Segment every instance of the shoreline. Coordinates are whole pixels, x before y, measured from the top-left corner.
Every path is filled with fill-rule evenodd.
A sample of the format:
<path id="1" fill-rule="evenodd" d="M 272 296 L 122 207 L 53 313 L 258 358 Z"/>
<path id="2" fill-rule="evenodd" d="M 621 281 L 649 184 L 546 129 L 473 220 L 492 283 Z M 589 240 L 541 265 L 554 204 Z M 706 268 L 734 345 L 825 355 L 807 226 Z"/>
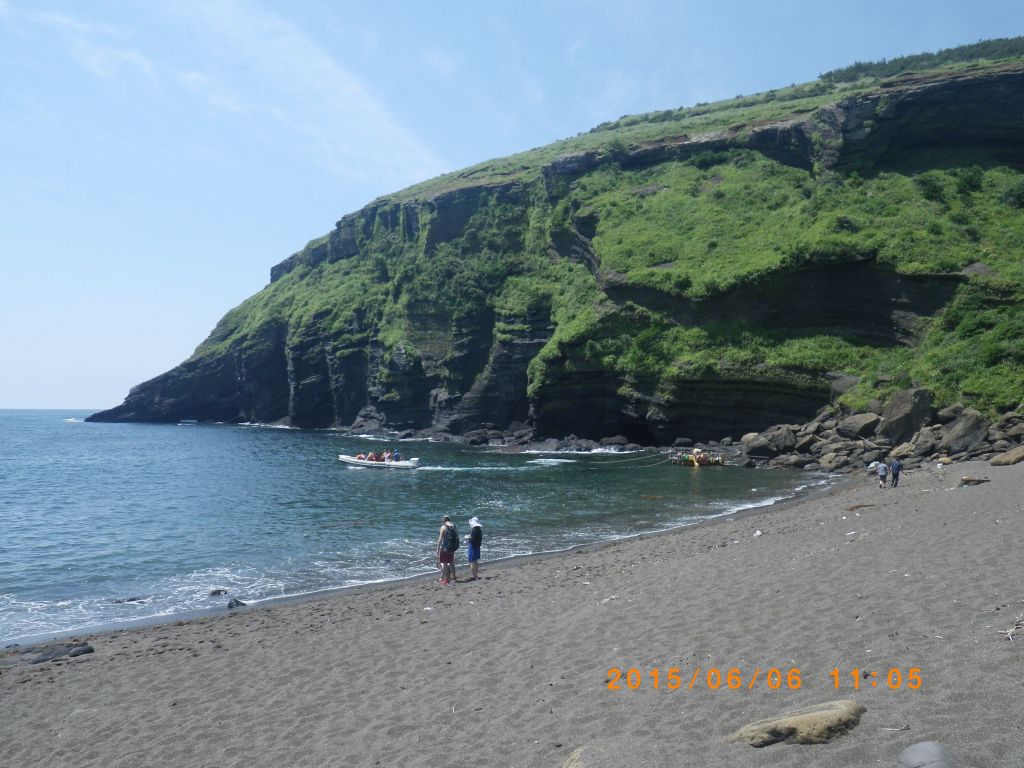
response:
<path id="1" fill-rule="evenodd" d="M 778 767 L 892 765 L 902 748 L 925 739 L 941 742 L 962 765 L 1017 766 L 1024 764 L 1019 685 L 1020 643 L 1007 642 L 1005 632 L 1024 611 L 1024 574 L 1013 566 L 1024 527 L 1024 464 L 996 468 L 979 462 L 917 472 L 898 488 L 880 491 L 871 477 L 852 478 L 817 495 L 702 524 L 522 561 L 481 565 L 481 580 L 446 588 L 424 578 L 210 617 L 91 636 L 92 653 L 33 664 L 27 656 L 0 658 L 0 695 L 16 703 L 0 723 L 0 764 L 26 766 L 319 766 L 323 765 L 649 767 L 680 764 L 680 755 L 699 754 L 705 766 Z M 808 705 L 841 699 L 867 707 L 859 725 L 828 743 L 812 746 L 782 744 L 756 749 L 727 737 L 754 720 Z M 698 684 L 675 691 L 653 688 L 652 672 L 676 667 Z M 611 669 L 637 670 L 637 688 L 608 689 Z M 767 685 L 764 672 L 798 670 L 802 686 Z M 710 685 L 714 670 L 743 677 L 736 689 Z M 960 475 L 990 478 L 982 485 L 959 486 Z"/>
<path id="2" fill-rule="evenodd" d="M 200 621 L 245 611 L 315 600 L 336 595 L 361 594 L 368 591 L 422 581 L 429 583 L 435 579 L 436 570 L 423 573 L 401 576 L 346 586 L 333 586 L 292 594 L 244 600 L 245 606 L 239 608 L 215 607 L 135 618 L 120 622 L 84 626 L 70 629 L 14 637 L 4 640 L 0 653 L 14 646 L 24 648 L 57 643 L 74 639 L 94 637 L 185 622 Z M 851 475 L 827 475 L 817 483 L 811 482 L 799 488 L 791 496 L 709 516 L 692 523 L 674 525 L 668 528 L 620 536 L 614 538 L 574 545 L 567 548 L 511 555 L 483 562 L 489 568 L 539 561 L 568 554 L 592 552 L 619 542 L 662 536 L 781 508 L 851 482 Z M 457 567 L 464 569 L 469 566 L 464 562 Z"/>

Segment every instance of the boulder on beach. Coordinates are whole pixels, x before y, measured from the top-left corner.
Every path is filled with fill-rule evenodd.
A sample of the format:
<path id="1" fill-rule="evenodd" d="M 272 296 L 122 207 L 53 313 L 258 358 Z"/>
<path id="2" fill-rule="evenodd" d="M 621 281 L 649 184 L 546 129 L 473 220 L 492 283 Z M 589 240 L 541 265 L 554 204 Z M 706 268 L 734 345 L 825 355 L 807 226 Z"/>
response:
<path id="1" fill-rule="evenodd" d="M 1009 466 L 1024 461 L 1024 445 L 1020 445 L 996 456 L 991 459 L 990 464 L 993 466 Z"/>
<path id="2" fill-rule="evenodd" d="M 968 450 L 986 438 L 988 433 L 989 423 L 979 412 L 973 409 L 966 409 L 960 416 L 946 426 L 945 436 L 938 448 L 950 454 L 953 454 Z"/>
<path id="3" fill-rule="evenodd" d="M 889 399 L 882 414 L 882 419 L 877 429 L 878 434 L 888 438 L 896 444 L 907 440 L 924 425 L 930 415 L 932 399 L 930 391 L 922 388 L 898 390 Z"/>
<path id="4" fill-rule="evenodd" d="M 744 742 L 754 747 L 763 747 L 780 742 L 803 744 L 823 744 L 856 726 L 867 708 L 851 700 L 837 700 L 784 712 L 777 716 L 760 720 L 745 726 L 730 736 L 729 741 Z"/>
<path id="5" fill-rule="evenodd" d="M 794 431 L 789 427 L 785 425 L 780 425 L 761 433 L 761 437 L 773 445 L 777 453 L 782 454 L 789 453 L 794 449 L 796 442 L 796 437 Z"/>
<path id="6" fill-rule="evenodd" d="M 842 419 L 837 425 L 836 429 L 841 436 L 851 439 L 865 437 L 873 433 L 881 418 L 876 413 L 862 413 L 853 415 Z"/>
<path id="7" fill-rule="evenodd" d="M 966 476 L 960 478 L 960 487 L 979 485 L 985 483 L 990 482 L 990 478 L 977 478 Z"/>
<path id="8" fill-rule="evenodd" d="M 935 452 L 943 438 L 944 430 L 940 425 L 935 427 L 923 428 L 915 435 L 911 441 L 913 448 L 912 455 L 920 457 L 929 456 Z"/>
<path id="9" fill-rule="evenodd" d="M 903 459 L 913 455 L 915 448 L 914 444 L 910 442 L 905 442 L 897 445 L 888 453 L 891 458 Z"/>
<path id="10" fill-rule="evenodd" d="M 845 456 L 834 452 L 830 452 L 822 456 L 819 460 L 822 469 L 826 471 L 834 471 L 843 467 L 849 463 L 849 459 Z"/>
<path id="11" fill-rule="evenodd" d="M 747 441 L 748 436 L 744 436 L 743 447 L 748 456 L 763 458 L 772 458 L 778 455 L 780 452 L 776 445 L 761 435 L 756 434 Z"/>
<path id="12" fill-rule="evenodd" d="M 85 641 L 72 641 L 65 643 L 57 643 L 27 650 L 23 652 L 36 651 L 36 655 L 29 661 L 31 665 L 60 659 L 66 656 L 72 658 L 94 652 L 94 648 Z"/>

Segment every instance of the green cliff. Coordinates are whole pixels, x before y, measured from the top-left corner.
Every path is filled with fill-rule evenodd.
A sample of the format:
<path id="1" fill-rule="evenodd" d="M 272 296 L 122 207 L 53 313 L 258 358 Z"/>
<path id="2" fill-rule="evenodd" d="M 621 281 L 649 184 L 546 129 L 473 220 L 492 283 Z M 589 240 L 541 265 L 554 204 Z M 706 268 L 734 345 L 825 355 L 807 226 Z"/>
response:
<path id="1" fill-rule="evenodd" d="M 533 428 L 535 435 L 624 436 L 657 444 L 681 435 L 716 438 L 808 418 L 833 396 L 858 409 L 911 385 L 929 388 L 938 406 L 959 400 L 989 414 L 1016 407 L 1024 397 L 1024 39 L 1016 38 L 828 73 L 812 83 L 713 104 L 622 118 L 568 140 L 449 174 L 372 202 L 272 269 L 270 285 L 227 314 L 190 359 L 171 371 L 132 389 L 122 406 L 89 417 L 95 420 L 277 422 L 309 427 L 342 426 L 463 432 Z"/>

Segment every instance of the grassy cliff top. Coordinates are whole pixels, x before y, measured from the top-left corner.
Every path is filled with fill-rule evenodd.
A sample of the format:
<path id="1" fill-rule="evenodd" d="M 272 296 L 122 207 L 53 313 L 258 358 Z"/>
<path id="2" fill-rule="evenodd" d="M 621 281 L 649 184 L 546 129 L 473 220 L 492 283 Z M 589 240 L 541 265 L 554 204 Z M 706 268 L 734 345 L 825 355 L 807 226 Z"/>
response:
<path id="1" fill-rule="evenodd" d="M 963 400 L 991 413 L 1019 405 L 1024 385 L 1024 183 L 1018 127 L 1004 121 L 1001 148 L 988 146 L 987 138 L 945 142 L 961 113 L 927 112 L 911 127 L 930 129 L 929 140 L 888 155 L 885 164 L 838 171 L 780 161 L 739 141 L 707 142 L 708 149 L 633 165 L 615 160 L 648 145 L 721 134 L 739 138 L 761 126 L 806 120 L 823 107 L 961 82 L 968 94 L 976 84 L 1024 71 L 1024 37 L 830 71 L 814 82 L 709 104 L 619 118 L 576 137 L 432 179 L 375 201 L 295 256 L 272 284 L 227 314 L 196 352 L 196 359 L 256 347 L 280 333 L 292 348 L 327 341 L 336 354 L 376 348 L 385 367 L 391 357 L 421 362 L 430 386 L 467 387 L 466 350 L 546 326 L 553 335 L 528 368 L 531 397 L 544 398 L 565 371 L 586 370 L 654 398 L 672 399 L 686 380 L 735 376 L 790 380 L 846 372 L 862 381 L 843 398 L 856 407 L 904 386 L 928 386 L 940 403 Z M 756 314 L 703 317 L 719 298 L 757 290 L 759 282 L 813 269 L 852 264 L 912 280 L 935 279 L 960 286 L 947 306 L 923 312 L 910 340 L 872 340 L 871 312 L 865 311 L 861 329 L 809 318 L 783 331 L 759 323 Z M 552 184 L 544 184 L 544 167 L 561 157 L 587 151 L 600 160 Z M 417 205 L 470 187 L 478 191 L 455 206 Z M 377 375 L 376 384 L 388 388 L 387 372 Z M 999 123 L 1001 116 L 985 113 L 978 119 Z"/>
<path id="2" fill-rule="evenodd" d="M 794 119 L 823 106 L 846 98 L 912 83 L 922 84 L 965 75 L 981 76 L 1008 68 L 1024 67 L 1024 36 L 989 41 L 874 63 L 861 63 L 824 73 L 815 81 L 709 103 L 621 117 L 601 124 L 585 133 L 502 158 L 490 160 L 419 183 L 382 198 L 394 202 L 425 200 L 455 189 L 529 179 L 539 173 L 541 167 L 562 155 L 578 152 L 607 150 L 619 146 L 636 146 L 676 137 L 695 137 L 720 131 L 749 129 L 754 126 Z"/>

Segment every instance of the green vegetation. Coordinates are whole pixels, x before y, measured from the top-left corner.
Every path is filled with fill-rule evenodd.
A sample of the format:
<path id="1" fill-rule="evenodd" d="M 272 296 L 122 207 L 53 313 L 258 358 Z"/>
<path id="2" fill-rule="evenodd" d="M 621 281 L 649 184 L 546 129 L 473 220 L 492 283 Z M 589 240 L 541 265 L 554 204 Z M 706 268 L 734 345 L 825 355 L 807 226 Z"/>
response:
<path id="1" fill-rule="evenodd" d="M 538 325 L 554 327 L 552 338 L 529 365 L 529 395 L 541 398 L 563 371 L 580 370 L 605 375 L 626 389 L 668 396 L 696 377 L 747 377 L 797 381 L 831 372 L 855 373 L 862 381 L 843 398 L 858 407 L 903 386 L 928 386 L 941 404 L 961 400 L 991 414 L 1019 405 L 1024 394 L 1024 177 L 1017 164 L 977 146 L 907 151 L 855 171 L 795 168 L 742 145 L 743 141 L 634 168 L 627 162 L 630 151 L 655 141 L 722 131 L 742 138 L 755 125 L 798 117 L 845 97 L 873 92 L 878 78 L 928 70 L 936 78 L 974 62 L 1024 56 L 1024 37 L 829 71 L 816 82 L 722 102 L 621 118 L 580 136 L 418 184 L 363 209 L 355 227 L 359 256 L 330 261 L 309 258 L 225 316 L 195 356 L 219 355 L 280 329 L 292 345 L 306 338 L 329 338 L 338 350 L 365 347 L 372 339 L 420 358 L 445 382 L 460 378 L 452 352 L 456 337 L 508 341 Z M 766 328 L 740 316 L 713 319 L 715 302 L 766 278 L 814 266 L 864 263 L 907 276 L 946 275 L 970 268 L 952 302 L 934 318 L 925 318 L 913 344 L 882 344 L 841 327 Z M 543 166 L 574 151 L 595 153 L 589 171 L 565 177 L 545 177 Z M 452 193 L 476 195 L 457 215 L 433 203 Z M 305 246 L 303 258 L 328 245 L 322 237 Z M 429 234 L 442 225 L 454 230 L 435 242 Z M 406 226 L 409 207 L 418 210 L 418 226 Z"/>
<path id="2" fill-rule="evenodd" d="M 634 380 L 660 381 L 673 378 L 755 369 L 766 375 L 839 370 L 861 376 L 864 383 L 846 397 L 855 406 L 902 386 L 931 385 L 942 401 L 964 400 L 990 412 L 1017 406 L 1024 390 L 1024 254 L 1024 212 L 1011 201 L 1021 181 L 1020 171 L 995 164 L 937 168 L 915 176 L 899 170 L 881 171 L 869 179 L 833 174 L 817 178 L 745 150 L 722 154 L 722 161 L 702 170 L 696 162 L 665 163 L 636 173 L 606 167 L 581 179 L 572 194 L 580 211 L 593 211 L 600 222 L 592 244 L 603 268 L 623 277 L 626 283 L 686 299 L 707 300 L 775 271 L 820 263 L 875 262 L 905 274 L 945 274 L 979 263 L 997 277 L 973 277 L 916 349 L 871 346 L 824 328 L 788 337 L 745 326 L 680 328 L 664 315 L 609 319 L 558 331 L 557 337 L 591 339 L 582 354 L 590 363 Z M 892 374 L 879 385 L 877 371 Z M 913 165 L 926 158 L 908 157 Z"/>
<path id="3" fill-rule="evenodd" d="M 981 61 L 997 61 L 1015 58 L 1024 55 L 1024 37 L 1017 37 L 982 41 L 978 43 L 941 50 L 935 53 L 926 53 L 904 56 L 878 62 L 857 62 L 852 65 L 827 72 L 820 76 L 820 80 L 827 83 L 851 82 L 870 77 L 891 77 L 921 70 L 929 70 L 952 64 Z"/>

